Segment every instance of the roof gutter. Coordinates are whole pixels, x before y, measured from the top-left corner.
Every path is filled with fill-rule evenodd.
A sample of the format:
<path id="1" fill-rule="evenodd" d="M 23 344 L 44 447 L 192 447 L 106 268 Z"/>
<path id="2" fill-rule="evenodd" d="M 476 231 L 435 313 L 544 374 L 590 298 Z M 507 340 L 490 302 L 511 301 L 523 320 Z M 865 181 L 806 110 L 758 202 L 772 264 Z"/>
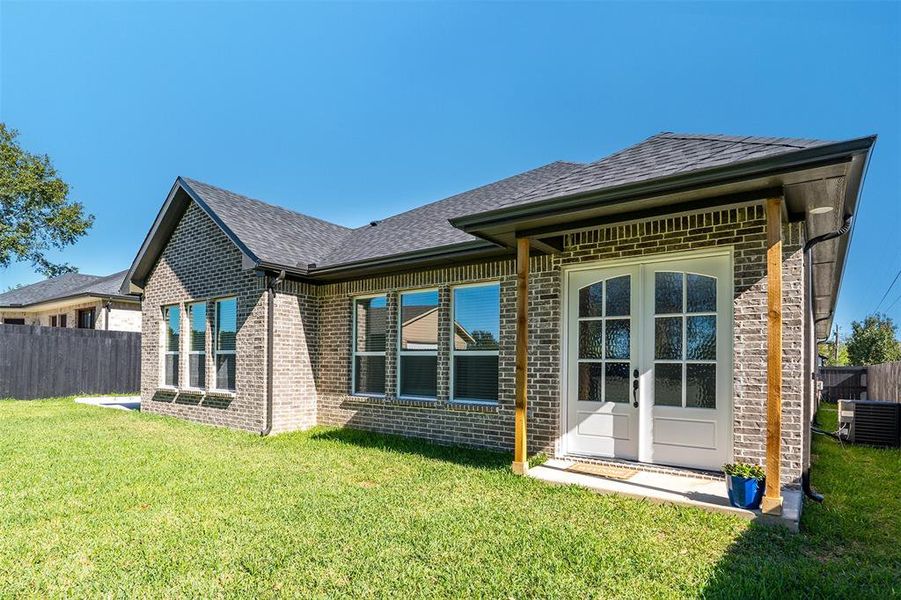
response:
<path id="1" fill-rule="evenodd" d="M 522 205 L 516 205 L 491 211 L 450 219 L 452 225 L 467 232 L 472 232 L 478 229 L 506 223 L 520 219 L 542 217 L 602 204 L 717 185 L 745 179 L 788 172 L 799 168 L 846 161 L 850 155 L 869 151 L 877 136 L 869 136 L 852 140 L 791 152 L 779 156 L 739 162 L 735 164 L 689 172 L 661 178 L 575 194 L 546 198 Z"/>

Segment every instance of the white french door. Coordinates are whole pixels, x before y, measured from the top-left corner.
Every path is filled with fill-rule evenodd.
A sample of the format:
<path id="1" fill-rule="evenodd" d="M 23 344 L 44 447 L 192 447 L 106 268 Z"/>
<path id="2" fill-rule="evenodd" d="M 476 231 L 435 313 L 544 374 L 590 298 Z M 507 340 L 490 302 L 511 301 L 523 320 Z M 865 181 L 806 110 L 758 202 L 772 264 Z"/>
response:
<path id="1" fill-rule="evenodd" d="M 566 271 L 566 342 L 564 350 L 566 402 L 564 451 L 570 453 L 718 470 L 731 456 L 731 407 L 732 271 L 730 254 L 697 257 L 652 259 L 645 262 Z"/>

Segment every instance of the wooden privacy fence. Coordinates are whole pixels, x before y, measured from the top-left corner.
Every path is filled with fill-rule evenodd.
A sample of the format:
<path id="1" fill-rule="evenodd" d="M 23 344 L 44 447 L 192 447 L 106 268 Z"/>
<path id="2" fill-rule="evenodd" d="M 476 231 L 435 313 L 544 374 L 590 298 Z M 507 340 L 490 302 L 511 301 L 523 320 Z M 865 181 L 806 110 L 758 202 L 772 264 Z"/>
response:
<path id="1" fill-rule="evenodd" d="M 867 367 L 867 374 L 868 382 L 867 397 L 872 400 L 882 400 L 896 402 L 901 402 L 901 362 L 890 362 L 876 365 L 871 365 Z"/>
<path id="2" fill-rule="evenodd" d="M 0 325 L 0 398 L 30 399 L 81 394 L 136 393 L 140 390 L 140 333 L 17 325 Z"/>
<path id="3" fill-rule="evenodd" d="M 841 399 L 850 399 L 859 400 L 868 398 L 868 376 L 867 367 L 820 367 L 819 372 L 819 378 L 823 384 L 821 400 L 829 402 L 836 402 Z"/>

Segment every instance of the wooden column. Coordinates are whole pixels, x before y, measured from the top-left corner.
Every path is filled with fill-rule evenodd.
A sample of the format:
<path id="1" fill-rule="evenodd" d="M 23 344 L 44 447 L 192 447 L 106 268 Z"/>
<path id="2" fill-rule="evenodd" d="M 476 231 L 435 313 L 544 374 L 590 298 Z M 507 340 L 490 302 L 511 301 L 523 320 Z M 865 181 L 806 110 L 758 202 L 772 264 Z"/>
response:
<path id="1" fill-rule="evenodd" d="M 528 330 L 528 296 L 529 254 L 530 246 L 528 238 L 517 238 L 517 258 L 516 327 L 515 350 L 515 427 L 514 460 L 512 466 L 513 472 L 517 474 L 524 474 L 528 471 L 527 450 L 527 380 Z"/>
<path id="2" fill-rule="evenodd" d="M 782 512 L 781 479 L 782 366 L 782 198 L 775 198 L 766 200 L 767 246 L 767 331 L 767 425 L 766 448 L 766 481 L 764 497 L 762 503 L 762 512 L 779 516 Z"/>

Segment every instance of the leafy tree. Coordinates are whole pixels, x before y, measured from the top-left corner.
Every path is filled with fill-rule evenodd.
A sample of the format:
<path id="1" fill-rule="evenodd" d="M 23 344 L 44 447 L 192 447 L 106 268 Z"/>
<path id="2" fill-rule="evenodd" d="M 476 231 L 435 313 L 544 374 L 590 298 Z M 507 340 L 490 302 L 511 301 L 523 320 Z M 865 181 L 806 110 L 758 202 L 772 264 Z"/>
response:
<path id="1" fill-rule="evenodd" d="M 50 277 L 76 270 L 68 264 L 55 264 L 46 258 L 46 252 L 52 248 L 60 249 L 72 244 L 86 233 L 93 223 L 93 216 L 85 213 L 83 204 L 68 200 L 69 187 L 58 175 L 48 156 L 32 154 L 22 148 L 17 141 L 18 133 L 0 121 L 0 268 L 7 268 L 13 260 L 31 262 L 36 271 Z"/>
<path id="2" fill-rule="evenodd" d="M 854 321 L 851 325 L 851 334 L 847 341 L 848 364 L 861 366 L 901 360 L 901 345 L 895 336 L 896 327 L 891 318 L 885 315 L 877 313 L 872 315 L 868 315 L 863 322 Z"/>
<path id="3" fill-rule="evenodd" d="M 847 344 L 839 341 L 837 355 L 835 352 L 835 342 L 831 342 L 827 341 L 820 344 L 818 350 L 819 354 L 826 357 L 825 366 L 847 366 L 849 363 L 847 347 Z"/>

